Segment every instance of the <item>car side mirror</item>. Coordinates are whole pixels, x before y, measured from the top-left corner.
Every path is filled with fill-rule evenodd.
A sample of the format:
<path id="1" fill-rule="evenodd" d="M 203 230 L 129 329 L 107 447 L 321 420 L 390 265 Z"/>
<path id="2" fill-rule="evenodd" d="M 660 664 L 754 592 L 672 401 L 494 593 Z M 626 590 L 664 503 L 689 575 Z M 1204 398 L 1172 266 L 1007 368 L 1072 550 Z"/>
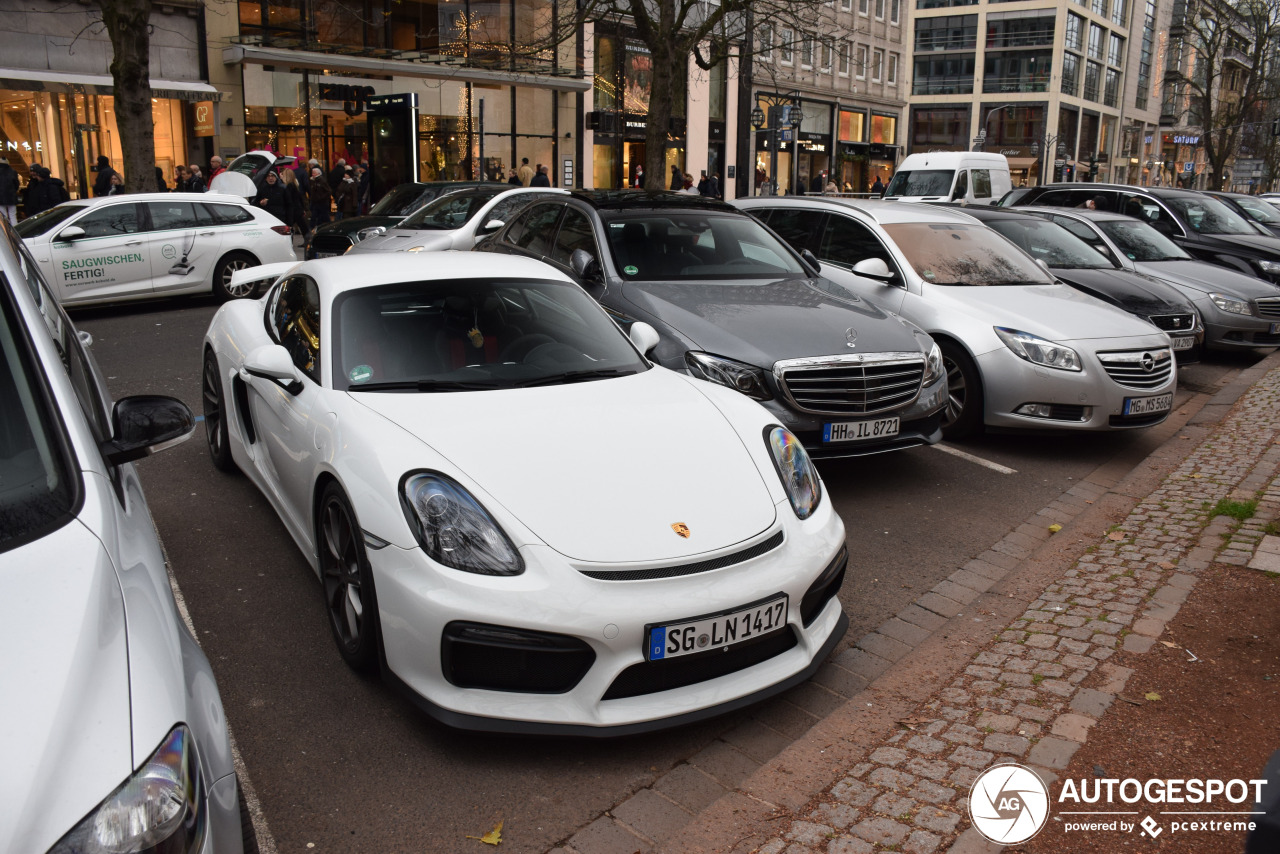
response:
<path id="1" fill-rule="evenodd" d="M 812 251 L 806 248 L 800 251 L 800 256 L 808 273 L 812 276 L 821 276 L 821 264 L 818 258 L 814 255 Z"/>
<path id="2" fill-rule="evenodd" d="M 78 226 L 70 226 L 60 231 L 56 239 L 59 242 L 72 242 L 79 239 L 83 239 L 86 235 L 85 229 Z"/>
<path id="3" fill-rule="evenodd" d="M 491 219 L 477 230 L 477 236 L 483 236 L 493 234 L 505 225 L 504 221 L 497 219 Z"/>
<path id="4" fill-rule="evenodd" d="M 599 261 L 587 251 L 582 249 L 575 249 L 572 253 L 570 259 L 570 266 L 574 273 L 584 281 L 595 282 L 602 280 L 602 270 Z"/>
<path id="5" fill-rule="evenodd" d="M 660 340 L 659 333 L 648 323 L 641 321 L 637 321 L 631 324 L 628 337 L 641 353 L 646 355 L 656 347 Z"/>
<path id="6" fill-rule="evenodd" d="M 853 267 L 851 272 L 864 277 L 887 282 L 893 278 L 893 274 L 884 260 L 879 258 L 868 258 L 858 262 Z"/>
<path id="7" fill-rule="evenodd" d="M 132 461 L 183 442 L 192 434 L 196 421 L 190 409 L 181 401 L 171 397 L 151 395 L 137 395 L 123 398 L 115 403 L 112 415 L 112 439 L 99 445 L 104 458 L 112 466 Z"/>
<path id="8" fill-rule="evenodd" d="M 271 380 L 279 384 L 291 394 L 298 394 L 303 387 L 290 354 L 282 345 L 270 344 L 255 349 L 246 356 L 241 369 L 242 373 L 255 377 Z"/>
<path id="9" fill-rule="evenodd" d="M 370 239 L 385 234 L 387 230 L 385 226 L 375 226 L 363 229 L 357 231 L 357 242 Z"/>

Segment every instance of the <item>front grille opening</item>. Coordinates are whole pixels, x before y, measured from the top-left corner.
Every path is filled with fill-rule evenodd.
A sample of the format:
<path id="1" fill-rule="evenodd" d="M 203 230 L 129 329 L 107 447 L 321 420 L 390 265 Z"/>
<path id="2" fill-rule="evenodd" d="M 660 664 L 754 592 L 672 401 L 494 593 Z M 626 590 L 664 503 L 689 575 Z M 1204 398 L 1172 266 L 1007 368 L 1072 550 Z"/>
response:
<path id="1" fill-rule="evenodd" d="M 924 374 L 924 359 L 920 358 L 880 362 L 870 361 L 819 367 L 786 369 L 781 376 L 787 392 L 798 408 L 808 412 L 844 415 L 863 415 L 886 411 L 905 406 L 919 395 Z"/>
<path id="2" fill-rule="evenodd" d="M 1259 316 L 1269 318 L 1275 318 L 1280 319 L 1280 298 L 1276 297 L 1264 297 L 1256 300 Z"/>
<path id="3" fill-rule="evenodd" d="M 788 625 L 784 630 L 732 646 L 726 651 L 717 649 L 675 658 L 641 662 L 626 669 L 615 679 L 603 696 L 603 701 L 646 695 L 688 686 L 740 671 L 772 659 L 797 645 L 797 638 L 793 628 Z"/>
<path id="4" fill-rule="evenodd" d="M 842 546 L 838 554 L 819 576 L 804 595 L 800 604 L 802 623 L 807 629 L 825 608 L 828 602 L 837 595 L 843 584 L 848 558 L 847 548 Z"/>
<path id="5" fill-rule="evenodd" d="M 781 545 L 784 537 L 780 530 L 773 536 L 742 551 L 712 559 L 694 563 L 672 566 L 630 570 L 607 571 L 597 570 L 580 570 L 582 574 L 594 579 L 613 581 L 627 581 L 650 580 L 678 577 L 725 568 L 742 563 L 771 551 Z"/>
<path id="6" fill-rule="evenodd" d="M 1171 411 L 1166 411 L 1138 416 L 1111 415 L 1109 419 L 1110 426 L 1121 428 L 1135 428 L 1153 425 L 1163 422 L 1169 415 Z"/>
<path id="7" fill-rule="evenodd" d="M 1191 331 L 1195 326 L 1195 319 L 1193 314 L 1187 313 L 1160 315 L 1150 316 L 1149 320 L 1160 329 L 1164 331 Z"/>
<path id="8" fill-rule="evenodd" d="M 1166 384 L 1174 368 L 1174 361 L 1168 348 L 1158 349 L 1111 352 L 1101 352 L 1097 355 L 1104 369 L 1110 378 L 1121 386 L 1143 390 L 1158 388 Z"/>
<path id="9" fill-rule="evenodd" d="M 450 683 L 461 688 L 475 688 L 509 692 L 548 694 L 564 693 L 574 689 L 595 662 L 595 652 L 583 640 L 563 635 L 467 622 L 450 622 L 443 630 L 441 652 L 443 674 Z"/>

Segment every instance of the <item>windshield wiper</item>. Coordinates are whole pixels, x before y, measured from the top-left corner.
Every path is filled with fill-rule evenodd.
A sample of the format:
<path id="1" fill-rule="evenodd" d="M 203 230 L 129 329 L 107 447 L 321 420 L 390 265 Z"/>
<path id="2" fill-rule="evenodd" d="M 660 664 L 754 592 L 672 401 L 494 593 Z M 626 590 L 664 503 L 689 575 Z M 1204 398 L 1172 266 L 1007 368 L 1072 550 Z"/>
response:
<path id="1" fill-rule="evenodd" d="M 411 380 L 409 381 L 392 381 L 358 384 L 350 386 L 348 391 L 397 391 L 401 390 L 414 391 L 457 391 L 490 390 L 502 387 L 495 383 L 436 380 Z"/>
<path id="2" fill-rule="evenodd" d="M 521 387 L 529 387 L 562 383 L 566 383 L 631 375 L 636 371 L 615 369 L 596 369 L 572 371 L 549 375 L 517 383 Z"/>

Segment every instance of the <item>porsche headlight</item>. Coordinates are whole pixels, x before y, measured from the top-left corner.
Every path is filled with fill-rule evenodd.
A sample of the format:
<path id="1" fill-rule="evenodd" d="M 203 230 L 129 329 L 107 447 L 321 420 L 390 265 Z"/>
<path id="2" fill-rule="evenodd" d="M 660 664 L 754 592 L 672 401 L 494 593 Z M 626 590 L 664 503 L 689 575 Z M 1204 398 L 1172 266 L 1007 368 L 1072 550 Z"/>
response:
<path id="1" fill-rule="evenodd" d="M 1082 371 L 1080 358 L 1073 349 L 1026 332 L 1002 327 L 995 327 L 995 331 L 1008 348 L 1020 357 L 1035 364 L 1066 371 Z"/>
<path id="2" fill-rule="evenodd" d="M 49 850 L 49 854 L 185 854 L 201 848 L 206 830 L 205 795 L 200 776 L 193 737 L 185 725 L 178 725 L 142 767 Z"/>
<path id="3" fill-rule="evenodd" d="M 690 351 L 686 353 L 685 360 L 691 374 L 696 377 L 729 387 L 757 400 L 769 400 L 772 396 L 764 379 L 763 371 L 758 368 L 736 361 L 698 351 Z"/>
<path id="4" fill-rule="evenodd" d="M 945 372 L 941 351 L 939 346 L 935 343 L 933 343 L 926 358 L 924 377 L 923 376 L 922 387 L 927 387 L 944 376 Z"/>
<path id="5" fill-rule="evenodd" d="M 1252 315 L 1250 304 L 1246 301 L 1226 295 L 1218 293 L 1209 293 L 1209 296 L 1213 303 L 1221 310 L 1225 312 L 1249 316 Z"/>
<path id="6" fill-rule="evenodd" d="M 524 572 L 523 562 L 513 544 L 482 505 L 463 487 L 442 474 L 430 472 L 413 472 L 403 477 L 400 497 L 405 516 L 420 545 L 433 560 L 451 568 L 490 576 L 513 576 Z"/>
<path id="7" fill-rule="evenodd" d="M 800 442 L 791 432 L 780 426 L 774 426 L 765 429 L 765 437 L 770 449 L 774 463 L 793 509 L 799 519 L 807 519 L 819 506 L 822 495 L 821 483 L 814 465 Z"/>

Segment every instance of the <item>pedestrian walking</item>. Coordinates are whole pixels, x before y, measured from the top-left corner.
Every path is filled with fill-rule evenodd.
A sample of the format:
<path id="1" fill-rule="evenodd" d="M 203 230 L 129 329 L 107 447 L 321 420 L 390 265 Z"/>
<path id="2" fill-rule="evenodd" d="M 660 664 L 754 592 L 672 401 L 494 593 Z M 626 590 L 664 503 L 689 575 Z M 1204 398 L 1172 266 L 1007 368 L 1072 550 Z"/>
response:
<path id="1" fill-rule="evenodd" d="M 263 185 L 259 190 L 257 194 L 256 204 L 286 225 L 290 222 L 288 203 L 284 187 L 280 182 L 278 175 L 273 171 L 269 171 L 265 177 Z"/>
<path id="2" fill-rule="evenodd" d="M 7 158 L 0 157 L 0 213 L 12 224 L 17 224 L 17 204 L 20 185 L 20 180 L 17 172 L 9 164 Z"/>
<path id="3" fill-rule="evenodd" d="M 521 165 L 518 170 L 518 175 L 523 186 L 530 186 L 535 174 L 533 169 L 529 166 L 529 162 L 527 157 L 521 159 Z"/>
<path id="4" fill-rule="evenodd" d="M 298 179 L 293 169 L 283 169 L 280 174 L 281 181 L 285 194 L 288 217 L 290 218 L 284 221 L 292 228 L 296 228 L 299 234 L 305 236 L 308 231 L 306 216 L 306 206 L 298 183 Z"/>
<path id="5" fill-rule="evenodd" d="M 530 186 L 537 187 L 550 187 L 551 183 L 549 180 L 548 167 L 539 164 L 537 172 L 530 181 Z"/>
<path id="6" fill-rule="evenodd" d="M 515 168 L 511 168 L 509 171 L 509 175 L 507 183 L 514 186 L 524 186 Z"/>
<path id="7" fill-rule="evenodd" d="M 321 166 L 317 165 L 312 170 L 308 195 L 310 215 L 310 225 L 313 230 L 318 227 L 331 221 L 332 194 Z"/>
<path id="8" fill-rule="evenodd" d="M 187 167 L 187 171 L 188 177 L 186 191 L 194 193 L 202 193 L 206 192 L 206 186 L 198 167 L 192 165 Z"/>
<path id="9" fill-rule="evenodd" d="M 713 173 L 709 177 L 711 187 L 710 194 L 712 198 L 718 199 L 722 198 L 720 182 L 717 174 Z"/>
<path id="10" fill-rule="evenodd" d="M 700 178 L 697 185 L 698 194 L 705 197 L 711 197 L 711 182 L 707 174 L 706 170 L 701 170 L 700 174 Z"/>
<path id="11" fill-rule="evenodd" d="M 110 185 L 106 195 L 109 196 L 119 195 L 127 193 L 121 174 L 114 171 L 110 178 Z"/>
<path id="12" fill-rule="evenodd" d="M 356 215 L 358 207 L 357 196 L 357 186 L 349 170 L 339 182 L 339 186 L 334 195 L 334 201 L 338 219 L 348 218 Z"/>
<path id="13" fill-rule="evenodd" d="M 50 170 L 45 166 L 32 167 L 39 175 L 39 184 L 37 198 L 40 211 L 52 208 L 70 199 L 70 195 L 63 181 L 52 176 Z M 27 193 L 30 195 L 30 186 Z"/>
<path id="14" fill-rule="evenodd" d="M 680 169 L 676 164 L 671 164 L 671 177 L 669 189 L 673 191 L 678 191 L 683 188 L 684 177 Z"/>
<path id="15" fill-rule="evenodd" d="M 104 155 L 100 155 L 97 159 L 96 167 L 96 176 L 94 184 L 94 196 L 98 197 L 108 195 L 111 185 L 111 176 L 117 173 L 111 168 L 109 158 Z"/>
<path id="16" fill-rule="evenodd" d="M 224 163 L 220 156 L 215 154 L 210 159 L 209 182 L 225 171 Z"/>
<path id="17" fill-rule="evenodd" d="M 155 167 L 156 187 L 157 192 L 168 192 L 168 187 L 165 180 L 162 168 L 158 166 Z"/>
<path id="18" fill-rule="evenodd" d="M 355 169 L 356 176 L 358 208 L 358 212 L 362 215 L 367 213 L 370 201 L 371 181 L 371 172 L 369 171 L 367 161 L 362 161 L 361 165 Z"/>
<path id="19" fill-rule="evenodd" d="M 339 187 L 343 180 L 346 174 L 346 160 L 343 158 L 339 158 L 334 167 L 330 171 L 327 178 L 331 191 L 336 197 Z"/>
<path id="20" fill-rule="evenodd" d="M 876 196 L 882 196 L 886 186 L 881 182 L 881 177 L 877 175 L 873 184 L 870 189 L 871 193 Z"/>

